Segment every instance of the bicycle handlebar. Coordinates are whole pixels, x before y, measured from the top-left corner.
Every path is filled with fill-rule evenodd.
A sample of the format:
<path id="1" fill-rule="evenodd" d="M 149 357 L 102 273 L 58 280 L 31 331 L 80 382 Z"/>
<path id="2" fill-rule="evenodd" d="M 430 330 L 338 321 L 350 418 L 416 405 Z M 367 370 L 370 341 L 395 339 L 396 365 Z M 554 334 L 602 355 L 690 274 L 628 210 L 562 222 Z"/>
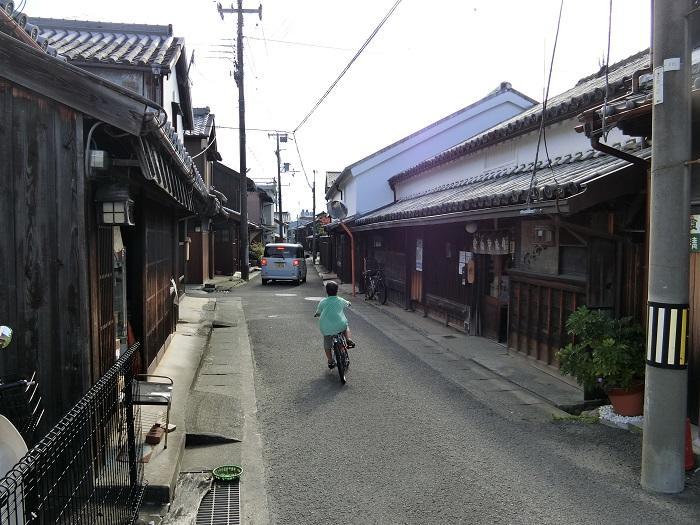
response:
<path id="1" fill-rule="evenodd" d="M 7 389 L 15 388 L 19 386 L 22 386 L 26 388 L 35 385 L 37 381 L 31 380 L 19 380 L 14 382 L 4 383 L 0 382 L 0 391 L 9 390 Z"/>

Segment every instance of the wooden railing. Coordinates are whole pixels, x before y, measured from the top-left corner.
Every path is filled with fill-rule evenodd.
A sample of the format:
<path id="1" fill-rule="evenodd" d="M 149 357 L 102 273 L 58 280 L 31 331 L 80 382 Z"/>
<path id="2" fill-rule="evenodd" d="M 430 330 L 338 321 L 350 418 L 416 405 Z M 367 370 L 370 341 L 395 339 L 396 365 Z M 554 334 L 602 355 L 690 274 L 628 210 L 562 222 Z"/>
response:
<path id="1" fill-rule="evenodd" d="M 555 354 L 567 341 L 565 322 L 569 315 L 578 307 L 585 304 L 586 290 L 584 282 L 554 276 L 543 278 L 515 271 L 510 271 L 510 296 L 509 347 L 551 365 L 558 366 Z"/>

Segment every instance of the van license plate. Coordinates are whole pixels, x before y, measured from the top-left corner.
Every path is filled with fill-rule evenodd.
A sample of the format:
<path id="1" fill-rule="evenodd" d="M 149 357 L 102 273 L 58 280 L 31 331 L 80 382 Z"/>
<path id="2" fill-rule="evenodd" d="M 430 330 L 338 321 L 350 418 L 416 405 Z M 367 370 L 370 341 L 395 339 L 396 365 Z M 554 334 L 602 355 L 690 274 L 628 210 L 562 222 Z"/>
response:
<path id="1" fill-rule="evenodd" d="M 283 262 L 276 262 L 276 266 L 280 268 L 284 268 L 285 267 L 285 263 Z"/>

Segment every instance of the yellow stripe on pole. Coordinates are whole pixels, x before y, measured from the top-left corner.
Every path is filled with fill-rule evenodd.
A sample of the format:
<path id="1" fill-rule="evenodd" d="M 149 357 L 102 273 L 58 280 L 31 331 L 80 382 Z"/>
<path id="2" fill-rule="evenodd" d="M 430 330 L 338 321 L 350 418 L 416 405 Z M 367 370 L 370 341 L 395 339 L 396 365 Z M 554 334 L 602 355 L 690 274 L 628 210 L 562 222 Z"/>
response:
<path id="1" fill-rule="evenodd" d="M 687 322 L 688 310 L 683 308 L 682 313 L 681 340 L 680 356 L 679 365 L 686 365 L 686 342 Z"/>
<path id="2" fill-rule="evenodd" d="M 649 308 L 648 317 L 649 323 L 647 338 L 647 360 L 652 362 L 654 358 L 652 350 L 653 346 L 652 335 L 653 331 L 650 325 L 653 319 L 653 314 L 654 308 L 650 306 Z"/>

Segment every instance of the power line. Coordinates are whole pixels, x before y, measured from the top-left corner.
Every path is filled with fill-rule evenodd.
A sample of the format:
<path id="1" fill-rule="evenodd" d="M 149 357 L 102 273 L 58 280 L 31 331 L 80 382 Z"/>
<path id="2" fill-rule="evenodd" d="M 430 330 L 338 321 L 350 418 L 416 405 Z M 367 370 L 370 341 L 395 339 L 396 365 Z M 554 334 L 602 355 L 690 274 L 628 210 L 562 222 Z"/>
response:
<path id="1" fill-rule="evenodd" d="M 294 130 L 294 134 L 305 123 L 330 93 L 333 89 L 371 41 L 401 2 L 403 0 L 397 0 L 372 33 L 356 53 L 340 74 L 310 111 Z"/>
<path id="2" fill-rule="evenodd" d="M 295 145 L 299 159 L 306 182 L 309 187 L 309 188 L 313 190 L 313 187 L 309 181 L 308 177 L 306 173 L 301 154 L 299 149 L 298 140 L 295 133 L 293 131 L 292 135 L 293 135 Z"/>
<path id="3" fill-rule="evenodd" d="M 526 204 L 529 205 L 532 196 L 533 184 L 535 180 L 539 151 L 543 135 L 545 118 L 553 68 L 554 61 L 560 28 L 564 0 L 561 0 L 556 32 L 552 53 L 546 91 L 542 106 L 541 119 L 535 156 L 532 174 L 529 186 Z"/>
<path id="4" fill-rule="evenodd" d="M 609 0 L 609 18 L 607 48 L 607 53 L 605 69 L 605 95 L 602 120 L 602 131 L 604 140 L 607 140 L 608 133 L 606 129 L 607 125 L 606 120 L 608 108 L 609 94 L 609 74 L 610 52 L 611 40 L 612 16 L 613 0 Z"/>
<path id="5" fill-rule="evenodd" d="M 271 133 L 284 133 L 293 134 L 293 133 L 285 130 L 273 129 L 256 128 L 252 128 L 246 127 L 246 131 L 270 132 Z M 239 130 L 239 127 L 227 126 L 216 124 L 216 128 L 218 129 Z"/>
<path id="6" fill-rule="evenodd" d="M 352 48 L 343 48 L 332 46 L 302 42 L 282 40 L 272 39 L 267 39 L 256 37 L 247 36 L 246 39 L 255 40 L 263 40 L 266 42 L 268 42 L 286 45 L 300 46 L 307 47 L 324 49 L 340 51 L 352 51 Z"/>

